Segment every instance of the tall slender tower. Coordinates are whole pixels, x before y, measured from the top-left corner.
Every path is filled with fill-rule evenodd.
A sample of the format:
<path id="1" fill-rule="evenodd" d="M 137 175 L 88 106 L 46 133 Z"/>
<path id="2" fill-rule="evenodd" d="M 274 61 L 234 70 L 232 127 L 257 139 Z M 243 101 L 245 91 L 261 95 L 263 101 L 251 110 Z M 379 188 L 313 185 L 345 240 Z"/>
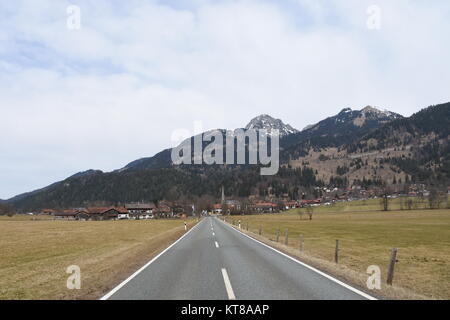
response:
<path id="1" fill-rule="evenodd" d="M 222 205 L 225 204 L 225 196 L 224 191 L 224 187 L 222 184 L 222 192 L 221 201 Z"/>

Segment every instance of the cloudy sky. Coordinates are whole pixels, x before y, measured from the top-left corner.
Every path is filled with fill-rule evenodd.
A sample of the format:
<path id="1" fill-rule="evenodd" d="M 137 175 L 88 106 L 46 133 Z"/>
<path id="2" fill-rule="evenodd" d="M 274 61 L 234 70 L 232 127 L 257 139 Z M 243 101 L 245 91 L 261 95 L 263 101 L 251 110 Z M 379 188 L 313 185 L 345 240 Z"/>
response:
<path id="1" fill-rule="evenodd" d="M 450 67 L 450 5 L 448 1 L 362 0 L 208 1 L 204 0 L 126 1 L 0 0 L 0 109 L 1 113 L 0 158 L 0 198 L 5 199 L 17 194 L 39 188 L 78 172 L 92 168 L 110 171 L 140 157 L 149 156 L 171 145 L 171 133 L 182 128 L 193 131 L 193 121 L 202 121 L 204 129 L 242 127 L 252 118 L 263 113 L 268 113 L 300 129 L 348 107 L 356 109 L 371 105 L 409 115 L 429 105 L 449 101 Z M 75 25 L 73 11 L 67 11 L 69 4 L 80 7 L 81 29 L 67 28 Z"/>

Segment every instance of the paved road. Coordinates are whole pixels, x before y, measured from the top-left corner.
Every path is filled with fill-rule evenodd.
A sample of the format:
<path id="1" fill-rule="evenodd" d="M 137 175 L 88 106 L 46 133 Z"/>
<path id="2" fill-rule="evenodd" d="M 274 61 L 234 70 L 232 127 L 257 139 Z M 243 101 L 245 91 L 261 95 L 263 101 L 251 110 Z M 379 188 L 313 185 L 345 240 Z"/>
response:
<path id="1" fill-rule="evenodd" d="M 148 265 L 109 294 L 104 297 L 110 299 L 193 299 L 215 299 L 224 300 L 228 299 L 283 300 L 318 299 L 365 299 L 370 298 L 356 290 L 341 284 L 248 237 L 216 218 L 208 217 L 200 222 L 179 241 Z"/>

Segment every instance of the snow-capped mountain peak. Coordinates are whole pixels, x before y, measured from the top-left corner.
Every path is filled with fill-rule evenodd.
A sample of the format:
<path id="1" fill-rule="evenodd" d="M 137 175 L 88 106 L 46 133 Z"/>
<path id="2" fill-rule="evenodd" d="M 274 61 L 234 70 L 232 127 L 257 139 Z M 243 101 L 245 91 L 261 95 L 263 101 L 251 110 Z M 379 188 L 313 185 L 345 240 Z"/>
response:
<path id="1" fill-rule="evenodd" d="M 316 124 L 307 126 L 303 131 L 316 130 L 322 128 L 344 127 L 348 125 L 353 125 L 359 127 L 365 126 L 374 127 L 378 126 L 379 123 L 386 123 L 398 119 L 403 118 L 403 116 L 394 112 L 386 110 L 381 110 L 378 108 L 370 106 L 367 106 L 360 110 L 354 110 L 350 108 L 345 108 L 340 111 L 337 115 L 330 117 Z"/>
<path id="2" fill-rule="evenodd" d="M 274 130 L 278 129 L 281 136 L 285 136 L 291 134 L 299 132 L 299 131 L 288 124 L 283 123 L 283 121 L 279 119 L 276 119 L 267 114 L 263 114 L 251 120 L 245 127 L 245 129 L 266 129 L 269 134 Z"/>
<path id="3" fill-rule="evenodd" d="M 401 118 L 402 116 L 396 113 L 389 111 L 385 109 L 383 110 L 378 109 L 380 108 L 369 106 L 367 106 L 361 110 L 361 112 L 364 116 L 368 116 L 372 115 L 378 117 L 384 117 L 388 118 L 393 119 Z"/>

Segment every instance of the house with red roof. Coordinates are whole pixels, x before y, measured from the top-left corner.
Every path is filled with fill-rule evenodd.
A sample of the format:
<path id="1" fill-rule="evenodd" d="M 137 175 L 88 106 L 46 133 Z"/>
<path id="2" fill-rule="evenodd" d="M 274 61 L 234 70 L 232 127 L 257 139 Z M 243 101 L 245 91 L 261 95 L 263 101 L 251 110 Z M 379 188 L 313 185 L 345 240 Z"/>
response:
<path id="1" fill-rule="evenodd" d="M 214 204 L 212 210 L 213 208 L 213 212 L 216 214 L 221 214 L 223 209 L 222 206 L 222 204 Z"/>
<path id="2" fill-rule="evenodd" d="M 260 202 L 253 204 L 251 207 L 252 211 L 259 213 L 272 213 L 277 212 L 279 211 L 279 207 L 277 204 L 270 202 Z"/>
<path id="3" fill-rule="evenodd" d="M 92 207 L 87 209 L 87 212 L 89 216 L 90 220 L 115 220 L 119 218 L 119 214 L 122 217 L 127 214 L 128 214 L 128 212 L 125 208 L 107 207 Z"/>
<path id="4" fill-rule="evenodd" d="M 296 208 L 298 205 L 297 201 L 296 201 L 290 200 L 292 201 L 283 201 L 283 205 L 286 210 Z"/>

